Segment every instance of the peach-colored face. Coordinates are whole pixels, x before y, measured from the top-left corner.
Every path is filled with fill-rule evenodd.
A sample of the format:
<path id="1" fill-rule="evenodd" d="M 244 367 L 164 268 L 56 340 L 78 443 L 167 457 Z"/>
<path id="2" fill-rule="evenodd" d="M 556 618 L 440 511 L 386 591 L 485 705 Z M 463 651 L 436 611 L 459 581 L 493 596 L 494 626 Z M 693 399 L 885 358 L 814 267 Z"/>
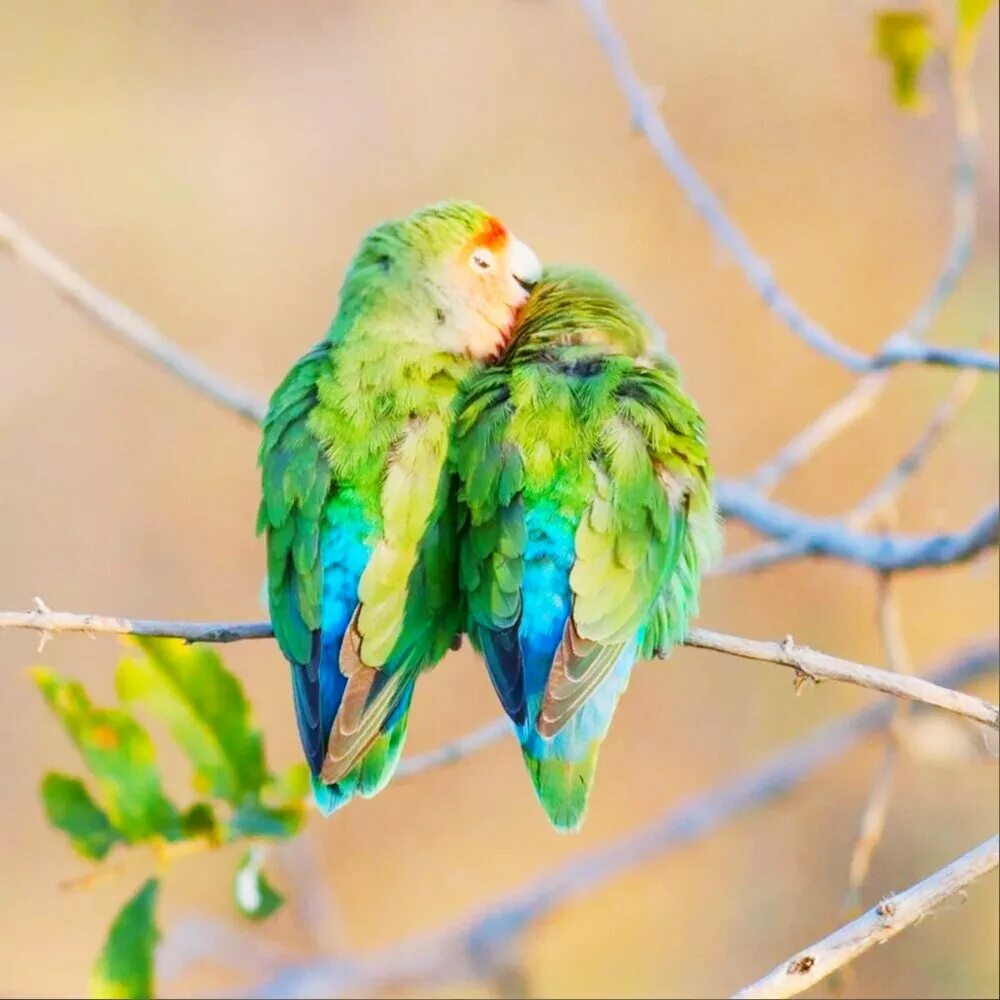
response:
<path id="1" fill-rule="evenodd" d="M 453 277 L 463 308 L 463 316 L 455 317 L 465 352 L 474 359 L 483 361 L 497 358 L 509 342 L 519 310 L 527 300 L 531 289 L 541 276 L 541 264 L 532 250 L 506 230 L 497 220 L 492 219 L 462 250 L 454 264 Z"/>

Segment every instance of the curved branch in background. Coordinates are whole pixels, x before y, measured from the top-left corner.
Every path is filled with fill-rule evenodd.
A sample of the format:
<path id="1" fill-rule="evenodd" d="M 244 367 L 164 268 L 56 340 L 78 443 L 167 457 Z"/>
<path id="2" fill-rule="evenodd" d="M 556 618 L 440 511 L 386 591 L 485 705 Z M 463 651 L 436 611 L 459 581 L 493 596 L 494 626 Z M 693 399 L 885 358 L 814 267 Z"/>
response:
<path id="1" fill-rule="evenodd" d="M 887 504 L 895 498 L 905 484 L 921 467 L 927 459 L 931 451 L 971 397 L 979 381 L 980 372 L 968 370 L 958 374 L 947 397 L 938 404 L 920 436 L 876 486 L 859 502 L 845 520 L 848 527 L 855 529 L 866 527 Z"/>
<path id="2" fill-rule="evenodd" d="M 950 59 L 950 92 L 955 111 L 956 147 L 952 191 L 952 230 L 949 248 L 938 276 L 917 311 L 903 328 L 888 337 L 883 346 L 883 351 L 900 334 L 921 340 L 953 292 L 972 255 L 977 217 L 977 169 L 979 149 L 979 125 L 969 74 L 969 60 L 956 60 L 954 53 Z M 749 484 L 765 493 L 771 492 L 786 475 L 869 411 L 886 386 L 889 371 L 880 371 L 866 375 L 844 396 L 803 429 L 772 458 L 760 466 L 748 479 Z"/>
<path id="3" fill-rule="evenodd" d="M 893 786 L 909 717 L 907 701 L 900 700 L 897 704 L 885 737 L 882 755 L 862 813 L 848 868 L 848 884 L 845 899 L 845 918 L 854 916 L 860 906 L 862 888 L 869 875 L 872 860 L 884 836 Z M 904 637 L 896 584 L 892 573 L 879 576 L 877 619 L 881 641 L 887 666 L 897 673 L 912 674 L 913 670 Z"/>
<path id="4" fill-rule="evenodd" d="M 901 676 L 888 671 L 831 656 L 793 643 L 790 637 L 779 643 L 749 639 L 703 629 L 692 629 L 684 641 L 686 645 L 720 652 L 742 658 L 775 663 L 793 668 L 799 676 L 815 681 L 830 680 L 845 682 L 944 709 L 1000 729 L 1000 718 L 997 707 L 981 699 L 938 686 L 921 678 Z M 64 631 L 174 637 L 187 641 L 226 642 L 271 637 L 273 633 L 269 623 L 200 623 L 121 618 L 50 611 L 41 604 L 39 610 L 26 612 L 0 612 L 0 628 L 24 628 L 47 634 Z"/>
<path id="5" fill-rule="evenodd" d="M 934 447 L 971 397 L 982 373 L 967 369 L 958 375 L 949 394 L 935 409 L 920 436 L 876 486 L 841 520 L 846 529 L 859 530 L 868 527 L 877 514 L 894 498 L 923 465 Z M 728 557 L 709 572 L 714 575 L 729 575 L 760 570 L 809 553 L 807 543 L 800 541 L 788 541 L 766 542 Z M 752 485 L 748 479 L 745 484 Z"/>
<path id="6" fill-rule="evenodd" d="M 489 747 L 506 737 L 513 734 L 511 723 L 506 716 L 502 716 L 468 734 L 442 746 L 412 757 L 404 758 L 399 764 L 392 780 L 397 781 L 408 778 L 440 766 L 446 766 Z"/>
<path id="7" fill-rule="evenodd" d="M 468 978 L 483 979 L 508 960 L 522 930 L 575 898 L 595 890 L 618 875 L 713 832 L 733 818 L 787 794 L 866 737 L 885 728 L 891 719 L 893 704 L 881 702 L 853 714 L 784 749 L 749 771 L 706 793 L 688 799 L 644 827 L 567 863 L 439 931 L 418 934 L 397 944 L 357 957 L 326 957 L 290 964 L 266 981 L 241 991 L 240 995 L 263 998 L 351 996 L 406 986 L 448 985 Z M 998 662 L 995 642 L 973 645 L 930 676 L 942 684 L 955 685 L 966 683 Z"/>
<path id="8" fill-rule="evenodd" d="M 720 511 L 726 516 L 739 518 L 758 531 L 776 540 L 789 543 L 791 554 L 833 557 L 860 564 L 883 572 L 944 565 L 966 560 L 985 549 L 996 545 L 1000 536 L 1000 509 L 994 504 L 965 530 L 957 533 L 914 536 L 864 533 L 853 530 L 837 519 L 812 516 L 774 502 L 741 483 L 721 480 L 715 489 Z M 767 561 L 748 566 L 746 559 L 740 568 L 760 568 Z M 774 549 L 768 555 L 780 555 L 782 550 Z"/>
<path id="9" fill-rule="evenodd" d="M 857 373 L 872 372 L 906 361 L 981 367 L 997 371 L 997 359 L 981 352 L 924 347 L 917 342 L 952 291 L 970 255 L 974 230 L 975 206 L 976 129 L 974 116 L 960 117 L 961 131 L 955 176 L 956 194 L 955 229 L 950 250 L 936 282 L 910 321 L 889 337 L 879 352 L 870 356 L 845 345 L 804 311 L 777 283 L 766 260 L 758 255 L 736 223 L 729 218 L 719 200 L 677 145 L 648 91 L 636 73 L 624 43 L 608 16 L 603 0 L 579 0 L 628 104 L 634 125 L 643 132 L 666 169 L 672 175 L 693 207 L 705 220 L 718 242 L 727 249 L 764 303 L 794 334 L 816 351 Z"/>
<path id="10" fill-rule="evenodd" d="M 994 836 L 936 873 L 899 894 L 888 896 L 861 917 L 784 962 L 758 981 L 734 994 L 734 1000 L 749 1000 L 753 998 L 783 998 L 797 995 L 877 945 L 885 942 L 932 912 L 943 902 L 995 868 L 1000 860 L 1000 838 Z"/>
<path id="11" fill-rule="evenodd" d="M 266 412 L 266 405 L 251 394 L 213 371 L 172 342 L 149 321 L 95 286 L 29 234 L 10 217 L 0 211 L 0 248 L 5 248 L 44 279 L 84 314 L 93 319 L 120 342 L 134 349 L 190 386 L 248 420 L 259 423 Z"/>
<path id="12" fill-rule="evenodd" d="M 818 416 L 775 454 L 744 480 L 748 486 L 766 495 L 773 491 L 790 472 L 802 465 L 824 446 L 870 411 L 885 388 L 889 377 L 888 371 L 865 374 L 848 392 Z"/>

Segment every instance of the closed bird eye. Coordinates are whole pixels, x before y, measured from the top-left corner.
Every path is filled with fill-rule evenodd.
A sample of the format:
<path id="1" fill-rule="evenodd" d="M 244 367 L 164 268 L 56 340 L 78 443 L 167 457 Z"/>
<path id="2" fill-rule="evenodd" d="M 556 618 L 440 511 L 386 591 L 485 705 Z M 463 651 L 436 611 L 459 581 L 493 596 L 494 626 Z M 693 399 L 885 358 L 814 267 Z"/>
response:
<path id="1" fill-rule="evenodd" d="M 495 258 L 492 252 L 488 248 L 482 247 L 478 247 L 472 254 L 469 260 L 469 265 L 475 270 L 485 272 L 491 270 L 495 264 Z"/>

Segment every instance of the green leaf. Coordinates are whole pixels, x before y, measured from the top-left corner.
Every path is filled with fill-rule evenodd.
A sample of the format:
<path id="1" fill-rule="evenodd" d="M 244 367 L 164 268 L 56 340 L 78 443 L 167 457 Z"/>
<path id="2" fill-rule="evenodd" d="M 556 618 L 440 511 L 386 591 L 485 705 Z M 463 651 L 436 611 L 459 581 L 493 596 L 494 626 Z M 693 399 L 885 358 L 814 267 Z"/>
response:
<path id="1" fill-rule="evenodd" d="M 294 836 L 300 830 L 304 817 L 304 810 L 301 805 L 276 808 L 269 807 L 258 801 L 252 801 L 246 803 L 234 812 L 228 824 L 230 837 L 265 837 L 284 839 Z"/>
<path id="2" fill-rule="evenodd" d="M 928 15 L 925 10 L 887 10 L 876 12 L 874 24 L 874 42 L 877 53 L 891 64 L 893 72 L 893 94 L 898 105 L 910 111 L 922 111 L 926 106 L 926 99 L 920 89 L 920 76 L 924 63 L 935 48 L 935 41 Z"/>
<path id="3" fill-rule="evenodd" d="M 153 953 L 159 934 L 155 924 L 155 907 L 159 881 L 150 878 L 125 905 L 114 920 L 102 951 L 92 971 L 90 981 L 90 995 L 95 998 L 150 998 L 153 993 Z"/>
<path id="4" fill-rule="evenodd" d="M 207 802 L 199 802 L 194 804 L 180 815 L 180 825 L 182 834 L 187 840 L 202 837 L 218 843 L 222 840 L 222 832 L 212 805 Z"/>
<path id="5" fill-rule="evenodd" d="M 303 762 L 292 765 L 279 774 L 275 774 L 270 776 L 262 791 L 263 797 L 277 805 L 294 805 L 301 806 L 310 793 L 311 789 L 309 766 Z"/>
<path id="6" fill-rule="evenodd" d="M 50 772 L 44 776 L 41 786 L 41 793 L 47 817 L 52 826 L 68 834 L 73 847 L 85 857 L 95 860 L 102 860 L 114 844 L 121 839 L 105 812 L 95 803 L 81 780 L 67 775 Z"/>
<path id="7" fill-rule="evenodd" d="M 961 65 L 967 65 L 971 58 L 980 32 L 982 20 L 995 0 L 957 0 L 956 56 Z"/>
<path id="8" fill-rule="evenodd" d="M 285 897 L 273 887 L 262 873 L 261 868 L 264 858 L 264 851 L 258 847 L 247 853 L 242 860 L 237 870 L 234 881 L 234 897 L 237 907 L 243 915 L 253 920 L 263 920 L 275 912 L 285 902 Z"/>
<path id="9" fill-rule="evenodd" d="M 164 794 L 152 744 L 145 730 L 125 711 L 99 709 L 92 706 L 82 685 L 43 668 L 35 668 L 33 676 L 48 704 L 60 719 L 96 779 L 99 801 L 114 828 L 130 843 L 159 836 L 174 840 L 180 833 L 177 810 Z"/>
<path id="10" fill-rule="evenodd" d="M 261 735 L 254 727 L 250 708 L 238 680 L 226 670 L 217 654 L 203 646 L 187 645 L 177 640 L 139 639 L 137 643 L 145 655 L 140 658 L 122 660 L 115 680 L 119 697 L 127 703 L 142 702 L 167 723 L 174 737 L 195 765 L 195 786 L 200 792 L 213 794 L 237 806 L 247 797 L 257 797 L 266 776 Z"/>

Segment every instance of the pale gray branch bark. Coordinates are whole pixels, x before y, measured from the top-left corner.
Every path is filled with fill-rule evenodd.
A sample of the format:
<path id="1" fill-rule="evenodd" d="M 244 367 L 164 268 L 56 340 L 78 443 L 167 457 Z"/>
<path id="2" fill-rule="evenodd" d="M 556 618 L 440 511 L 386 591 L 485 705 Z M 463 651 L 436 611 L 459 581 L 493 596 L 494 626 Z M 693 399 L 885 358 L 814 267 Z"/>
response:
<path id="1" fill-rule="evenodd" d="M 971 395 L 980 378 L 980 372 L 966 370 L 959 373 L 947 397 L 936 407 L 920 436 L 876 486 L 846 515 L 840 519 L 844 529 L 860 530 L 866 528 L 880 511 L 897 496 L 906 484 L 922 466 Z M 712 574 L 727 575 L 757 571 L 808 554 L 809 539 L 784 541 L 769 541 L 727 557 L 717 566 L 712 568 Z M 867 383 L 867 377 L 858 383 L 859 388 Z M 753 486 L 754 479 L 744 481 L 746 485 Z"/>
<path id="2" fill-rule="evenodd" d="M 115 338 L 149 359 L 185 383 L 248 420 L 260 423 L 266 411 L 264 403 L 248 392 L 212 370 L 176 345 L 149 321 L 109 295 L 82 276 L 28 233 L 9 216 L 0 211 L 0 248 L 4 248 L 44 279 L 66 299 Z"/>
<path id="3" fill-rule="evenodd" d="M 737 517 L 758 531 L 785 545 L 773 545 L 765 551 L 733 557 L 725 566 L 727 572 L 757 569 L 794 555 L 811 555 L 838 558 L 884 572 L 945 565 L 966 560 L 997 544 L 1000 533 L 1000 507 L 993 505 L 961 532 L 912 536 L 884 533 L 867 533 L 851 529 L 840 519 L 819 517 L 803 513 L 768 499 L 740 482 L 725 480 L 716 484 L 716 496 L 720 510 L 728 517 Z"/>
<path id="4" fill-rule="evenodd" d="M 734 1000 L 785 998 L 797 995 L 855 959 L 876 945 L 885 943 L 903 930 L 932 913 L 943 902 L 997 867 L 1000 856 L 1000 839 L 996 835 L 947 866 L 904 892 L 886 897 L 876 906 L 854 921 L 842 927 L 821 941 L 786 960 L 758 981 L 734 994 Z"/>
<path id="5" fill-rule="evenodd" d="M 684 644 L 744 658 L 780 664 L 794 669 L 799 676 L 815 681 L 831 680 L 849 683 L 937 707 L 981 722 L 995 729 L 999 727 L 997 707 L 979 698 L 943 688 L 917 677 L 909 677 L 832 656 L 795 644 L 790 637 L 781 642 L 754 640 L 698 628 L 689 632 Z M 270 637 L 273 633 L 268 623 L 241 623 L 160 621 L 57 612 L 39 608 L 36 612 L 0 612 L 0 628 L 26 628 L 45 634 L 67 631 L 175 637 L 188 641 L 225 642 Z"/>
<path id="6" fill-rule="evenodd" d="M 1000 713 L 997 706 L 978 698 L 937 685 L 918 677 L 905 675 L 860 664 L 797 645 L 789 637 L 781 642 L 759 641 L 696 628 L 689 631 L 685 644 L 716 651 L 743 658 L 776 663 L 795 669 L 801 677 L 815 681 L 828 680 L 847 682 L 901 698 L 934 706 L 975 720 L 995 729 L 1000 728 Z"/>

